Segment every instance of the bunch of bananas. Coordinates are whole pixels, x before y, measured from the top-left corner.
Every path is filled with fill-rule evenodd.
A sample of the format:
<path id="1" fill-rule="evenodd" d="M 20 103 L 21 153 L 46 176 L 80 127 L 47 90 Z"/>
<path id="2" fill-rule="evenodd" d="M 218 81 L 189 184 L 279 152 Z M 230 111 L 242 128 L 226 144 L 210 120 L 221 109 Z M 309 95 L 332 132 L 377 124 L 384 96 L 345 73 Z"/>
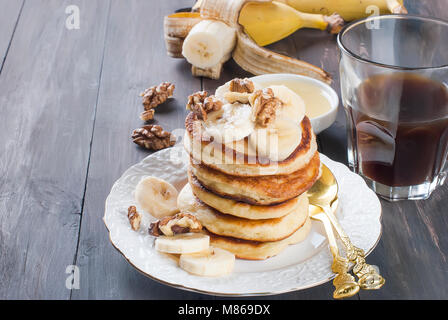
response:
<path id="1" fill-rule="evenodd" d="M 188 62 L 192 64 L 192 72 L 194 76 L 203 76 L 215 79 L 220 77 L 223 64 L 232 57 L 244 70 L 256 75 L 268 73 L 281 73 L 285 72 L 306 75 L 328 83 L 331 82 L 331 76 L 323 70 L 306 62 L 275 53 L 262 47 L 284 38 L 302 28 L 314 28 L 327 31 L 331 33 L 338 33 L 345 21 L 349 21 L 367 16 L 375 12 L 382 14 L 387 13 L 407 13 L 402 0 L 280 0 L 276 1 L 268 0 L 198 0 L 192 11 L 173 14 L 165 17 L 164 23 L 165 37 L 168 55 L 177 58 L 186 58 Z"/>

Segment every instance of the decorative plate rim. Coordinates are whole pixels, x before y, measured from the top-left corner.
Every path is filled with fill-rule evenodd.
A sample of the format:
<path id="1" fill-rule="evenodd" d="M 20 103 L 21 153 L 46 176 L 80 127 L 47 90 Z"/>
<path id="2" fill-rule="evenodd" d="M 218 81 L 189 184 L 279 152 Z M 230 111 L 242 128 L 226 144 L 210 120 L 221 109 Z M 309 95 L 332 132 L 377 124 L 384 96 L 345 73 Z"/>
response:
<path id="1" fill-rule="evenodd" d="M 251 292 L 245 293 L 208 291 L 177 283 L 164 280 L 144 271 L 133 263 L 126 255 L 113 241 L 111 237 L 111 232 L 106 221 L 107 207 L 113 190 L 121 181 L 128 171 L 139 165 L 156 154 L 160 154 L 160 151 L 151 154 L 135 164 L 126 169 L 122 174 L 114 183 L 105 201 L 105 211 L 102 219 L 108 233 L 109 240 L 113 247 L 123 256 L 126 261 L 140 273 L 157 282 L 177 289 L 209 295 L 227 297 L 240 297 L 263 296 L 277 295 L 295 291 L 303 290 L 318 286 L 332 280 L 336 276 L 333 274 L 325 279 L 311 283 L 307 285 L 292 287 L 282 290 L 277 290 L 262 292 Z M 376 240 L 369 250 L 366 250 L 366 257 L 376 248 L 381 238 L 383 230 L 382 221 L 382 206 L 376 194 L 371 190 L 360 176 L 353 172 L 344 164 L 333 160 L 323 154 L 320 154 L 325 160 L 330 162 L 334 165 L 342 167 L 350 174 L 358 176 L 362 181 L 363 188 L 364 188 L 374 194 L 379 204 L 378 220 L 379 228 L 379 233 Z M 172 148 L 178 148 L 177 146 Z M 166 151 L 166 149 L 161 151 Z"/>

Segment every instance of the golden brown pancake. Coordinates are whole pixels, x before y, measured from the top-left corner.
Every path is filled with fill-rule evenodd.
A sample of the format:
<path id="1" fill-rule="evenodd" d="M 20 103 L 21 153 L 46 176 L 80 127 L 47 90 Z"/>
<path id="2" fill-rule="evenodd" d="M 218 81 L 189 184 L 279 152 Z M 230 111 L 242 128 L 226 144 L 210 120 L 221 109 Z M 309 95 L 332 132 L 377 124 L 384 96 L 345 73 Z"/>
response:
<path id="1" fill-rule="evenodd" d="M 221 213 L 205 204 L 195 197 L 189 184 L 182 189 L 178 197 L 178 207 L 181 212 L 194 215 L 206 229 L 215 234 L 225 236 L 248 240 L 264 242 L 271 241 L 278 241 L 288 237 L 296 231 L 305 221 L 308 216 L 308 207 L 309 203 L 306 195 L 299 196 L 299 203 L 297 208 L 285 216 L 279 218 L 259 220 L 253 220 L 245 219 Z"/>
<path id="2" fill-rule="evenodd" d="M 301 142 L 288 158 L 281 161 L 273 161 L 258 155 L 250 150 L 247 136 L 245 139 L 226 144 L 223 144 L 211 141 L 204 131 L 200 120 L 195 120 L 191 112 L 185 120 L 186 129 L 186 133 L 184 137 L 184 145 L 186 150 L 196 163 L 202 163 L 213 169 L 220 171 L 224 173 L 236 176 L 282 175 L 293 173 L 307 165 L 316 153 L 317 149 L 316 137 L 312 129 L 310 120 L 305 116 L 301 123 L 301 127 L 302 133 Z"/>
<path id="3" fill-rule="evenodd" d="M 263 206 L 259 205 L 251 205 L 247 203 L 233 200 L 219 196 L 201 185 L 197 178 L 192 174 L 189 168 L 188 173 L 189 182 L 193 192 L 197 198 L 206 204 L 222 213 L 253 220 L 277 218 L 285 215 L 296 209 L 299 203 L 299 197 L 296 197 L 290 200 L 274 205 L 267 205 Z"/>
<path id="4" fill-rule="evenodd" d="M 309 217 L 308 217 L 300 228 L 290 236 L 280 241 L 270 242 L 262 242 L 250 241 L 221 236 L 212 233 L 208 231 L 204 231 L 210 236 L 210 245 L 227 250 L 235 254 L 236 257 L 241 259 L 256 260 L 263 260 L 269 258 L 278 254 L 282 251 L 289 245 L 298 243 L 304 240 L 308 235 L 311 229 L 312 224 Z"/>
<path id="5" fill-rule="evenodd" d="M 296 197 L 307 191 L 315 182 L 319 176 L 320 164 L 319 153 L 315 152 L 314 156 L 308 164 L 304 167 L 295 172 L 288 175 L 282 175 L 251 177 L 243 177 L 227 175 L 202 164 L 198 164 L 190 163 L 190 169 L 192 173 L 204 187 L 216 194 L 230 199 L 256 205 L 267 205 L 278 204 Z"/>

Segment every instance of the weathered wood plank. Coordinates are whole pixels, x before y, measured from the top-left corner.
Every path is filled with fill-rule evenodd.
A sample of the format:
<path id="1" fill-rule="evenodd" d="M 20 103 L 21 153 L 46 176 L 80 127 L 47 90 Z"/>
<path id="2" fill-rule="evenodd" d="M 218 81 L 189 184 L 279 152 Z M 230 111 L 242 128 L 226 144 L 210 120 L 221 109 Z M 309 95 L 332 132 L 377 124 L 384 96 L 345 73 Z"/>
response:
<path id="1" fill-rule="evenodd" d="M 429 200 L 423 201 L 411 201 L 392 203 L 382 200 L 383 214 L 383 232 L 381 241 L 368 260 L 370 263 L 378 265 L 386 279 L 386 284 L 379 292 L 361 292 L 361 299 L 448 299 L 448 287 L 444 284 L 448 283 L 448 236 L 446 229 L 448 218 L 445 213 L 448 206 L 448 186 L 446 184 L 439 189 L 435 191 Z M 406 1 L 409 14 L 417 14 L 444 19 L 448 19 L 448 9 L 446 1 L 442 0 L 430 1 L 432 2 L 416 1 Z"/>
<path id="2" fill-rule="evenodd" d="M 361 292 L 361 299 L 446 299 L 448 295 L 448 289 L 445 284 L 448 280 L 448 266 L 447 262 L 448 248 L 448 238 L 446 234 L 446 228 L 448 220 L 444 212 L 447 205 L 446 197 L 447 187 L 436 191 L 430 200 L 414 202 L 409 201 L 397 203 L 382 201 L 383 213 L 383 232 L 381 240 L 378 246 L 368 258 L 368 262 L 378 266 L 382 274 L 386 279 L 386 284 L 381 290 L 373 292 Z M 446 199 L 441 199 L 442 195 Z"/>
<path id="3" fill-rule="evenodd" d="M 70 291 L 65 286 L 67 266 L 73 264 L 77 242 L 93 121 L 93 113 L 96 101 L 105 33 L 107 1 L 72 0 L 68 1 L 46 1 L 26 1 L 0 77 L 0 103 L 3 124 L 0 128 L 0 204 L 0 298 L 69 299 Z M 70 31 L 65 28 L 65 8 L 72 4 L 79 5 L 81 12 L 81 29 Z"/>
<path id="4" fill-rule="evenodd" d="M 434 299 L 446 298 L 448 294 L 446 287 L 436 284 L 448 282 L 448 270 L 446 266 L 446 259 L 448 252 L 448 240 L 443 229 L 446 225 L 446 220 L 442 213 L 447 204 L 446 199 L 447 189 L 446 185 L 433 195 L 431 199 L 426 201 L 391 203 L 382 200 L 383 210 L 383 234 L 380 243 L 368 259 L 369 263 L 378 265 L 387 280 L 386 286 L 379 291 L 371 292 L 360 292 L 359 296 L 363 299 L 392 299 L 396 298 L 411 299 L 419 298 Z M 335 42 L 331 36 L 314 30 L 300 30 L 293 35 L 297 52 L 290 54 L 321 67 L 332 74 L 334 80 L 332 87 L 340 94 L 338 63 L 339 53 Z M 341 102 L 336 122 L 328 129 L 319 135 L 322 152 L 335 160 L 346 163 L 346 120 Z M 436 1 L 429 3 L 425 3 L 417 1 L 406 1 L 410 13 L 437 17 L 446 19 L 448 15 L 448 9 L 443 1 Z"/>
<path id="5" fill-rule="evenodd" d="M 0 175 L 0 298 L 68 298 L 71 292 L 65 288 L 65 268 L 73 260 L 83 202 L 83 194 L 101 65 L 101 59 L 108 9 L 107 1 L 58 1 L 27 2 L 18 25 L 0 81 L 0 106 L 6 123 L 0 130 Z M 102 219 L 105 199 L 113 183 L 125 169 L 145 157 L 149 153 L 131 143 L 129 135 L 132 130 L 142 124 L 138 118 L 141 108 L 139 92 L 150 85 L 168 80 L 176 83 L 175 99 L 157 109 L 156 120 L 168 130 L 183 127 L 185 101 L 188 94 L 201 88 L 200 79 L 191 78 L 188 63 L 166 57 L 161 30 L 163 16 L 178 8 L 192 5 L 190 0 L 151 3 L 143 0 L 122 1 L 116 0 L 112 4 L 93 141 L 78 253 L 76 264 L 80 267 L 81 289 L 72 291 L 73 299 L 157 299 L 208 298 L 201 295 L 170 288 L 147 278 L 132 268 L 110 244 Z M 448 188 L 445 184 L 429 201 L 394 203 L 383 202 L 383 238 L 368 261 L 379 266 L 387 281 L 386 287 L 376 292 L 363 292 L 353 299 L 446 298 L 448 242 L 446 232 L 447 218 L 444 213 Z M 334 37 L 315 30 L 301 30 L 291 37 L 271 46 L 276 51 L 300 58 L 323 67 L 336 79 L 332 86 L 339 91 L 337 51 Z M 323 152 L 338 161 L 346 162 L 345 117 L 341 108 L 336 123 L 319 136 Z M 303 291 L 270 297 L 276 299 L 331 299 L 332 285 L 328 284 Z M 65 6 L 80 3 L 82 21 L 90 27 L 70 32 L 64 30 Z M 419 1 L 409 1 L 410 12 L 448 18 L 443 0 L 438 0 L 419 8 Z M 226 64 L 223 76 L 219 81 L 203 80 L 203 88 L 210 91 L 235 76 L 250 76 L 231 61 Z M 71 61 L 77 61 L 75 69 Z"/>
<path id="6" fill-rule="evenodd" d="M 167 130 L 184 128 L 185 106 L 187 95 L 201 88 L 200 79 L 192 78 L 189 65 L 185 61 L 173 59 L 166 55 L 162 30 L 163 26 L 163 17 L 177 9 L 191 5 L 192 1 L 160 1 L 156 3 L 144 0 L 118 1 L 112 2 L 97 115 L 92 146 L 92 153 L 87 186 L 85 208 L 83 214 L 77 263 L 80 269 L 81 279 L 80 290 L 73 290 L 72 299 L 163 299 L 202 298 L 203 296 L 175 289 L 159 284 L 136 271 L 110 243 L 107 231 L 102 220 L 104 213 L 104 202 L 114 181 L 130 166 L 141 160 L 151 153 L 136 146 L 130 139 L 132 130 L 142 125 L 139 115 L 143 109 L 139 93 L 149 86 L 168 80 L 176 84 L 174 99 L 156 109 L 155 119 Z"/>
<path id="7" fill-rule="evenodd" d="M 23 1 L 13 0 L 2 0 L 0 3 L 1 10 L 0 13 L 0 70 L 1 70 L 9 48 L 14 32 L 16 26 L 19 18 L 21 9 L 22 7 Z"/>
<path id="8" fill-rule="evenodd" d="M 339 54 L 336 42 L 336 36 L 318 30 L 302 29 L 292 35 L 296 51 L 291 55 L 297 58 L 313 64 L 325 70 L 331 74 L 333 81 L 330 86 L 338 92 L 340 92 L 339 71 Z M 321 149 L 320 151 L 327 155 L 335 161 L 346 163 L 346 155 L 344 151 L 346 149 L 345 114 L 340 102 L 340 106 L 335 123 L 329 128 L 318 135 Z"/>
<path id="9" fill-rule="evenodd" d="M 360 292 L 359 297 L 363 299 L 426 298 L 440 299 L 448 296 L 445 286 L 436 285 L 448 282 L 448 270 L 446 266 L 446 257 L 448 253 L 448 244 L 445 234 L 442 229 L 447 223 L 441 215 L 442 207 L 447 205 L 446 200 L 447 188 L 444 186 L 434 194 L 430 200 L 421 202 L 391 203 L 382 200 L 383 208 L 383 234 L 379 245 L 368 259 L 369 263 L 378 265 L 387 280 L 387 284 L 382 290 L 374 292 Z M 291 55 L 322 67 L 332 74 L 334 81 L 332 86 L 340 95 L 340 89 L 338 63 L 339 53 L 333 37 L 315 30 L 300 30 L 291 36 L 294 40 L 297 52 L 290 52 Z M 346 163 L 346 120 L 341 102 L 336 122 L 328 129 L 319 135 L 321 151 L 335 160 Z M 448 11 L 443 1 L 427 3 L 416 1 L 406 1 L 410 13 L 437 17 L 447 19 Z M 429 269 L 433 271 L 429 280 L 427 274 Z M 415 274 L 421 274 L 420 278 L 416 279 Z"/>
<path id="10" fill-rule="evenodd" d="M 436 285 L 448 282 L 448 271 L 446 260 L 448 253 L 448 240 L 445 232 L 446 220 L 442 213 L 447 204 L 446 199 L 447 189 L 446 185 L 433 195 L 431 199 L 427 201 L 400 203 L 393 204 L 383 201 L 383 237 L 374 253 L 367 259 L 370 263 L 378 265 L 387 280 L 387 284 L 382 290 L 374 292 L 362 292 L 357 296 L 364 299 L 387 298 L 391 299 L 398 298 L 446 298 L 448 294 L 445 286 Z M 338 63 L 339 54 L 334 37 L 316 30 L 300 30 L 288 38 L 269 47 L 274 50 L 307 61 L 323 68 L 332 74 L 333 80 L 332 87 L 340 94 L 340 89 Z M 346 142 L 345 115 L 341 104 L 336 122 L 328 129 L 319 135 L 321 151 L 335 160 L 346 163 Z M 429 4 L 416 1 L 407 1 L 410 13 L 427 15 L 447 19 L 448 11 L 443 1 Z M 281 295 L 281 297 L 304 298 L 308 296 L 318 298 L 331 298 L 331 285 L 327 284 L 304 292 Z M 228 63 L 229 67 L 224 73 L 222 83 L 236 76 L 248 76 L 232 63 Z M 205 80 L 205 89 L 214 89 L 215 81 Z M 293 39 L 294 45 L 287 45 L 289 39 Z M 420 278 L 416 279 L 415 274 L 421 274 Z M 431 276 L 426 275 L 430 269 Z M 396 248 L 392 253 L 390 248 Z M 396 214 L 401 211 L 401 215 Z"/>

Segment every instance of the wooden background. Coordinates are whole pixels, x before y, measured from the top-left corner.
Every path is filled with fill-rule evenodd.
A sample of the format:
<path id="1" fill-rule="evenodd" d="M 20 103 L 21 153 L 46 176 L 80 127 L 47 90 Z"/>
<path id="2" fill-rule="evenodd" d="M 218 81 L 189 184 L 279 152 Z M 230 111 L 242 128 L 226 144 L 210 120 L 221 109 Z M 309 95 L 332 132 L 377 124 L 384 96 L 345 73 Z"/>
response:
<path id="1" fill-rule="evenodd" d="M 163 16 L 192 4 L 192 0 L 161 1 L 155 0 L 0 0 L 0 206 L 0 299 L 208 299 L 212 297 L 167 287 L 145 277 L 128 264 L 109 242 L 107 231 L 103 224 L 104 202 L 114 181 L 130 166 L 140 161 L 150 153 L 131 143 L 130 132 L 142 124 L 138 117 L 142 108 L 139 93 L 147 87 L 165 81 L 176 83 L 175 99 L 157 110 L 157 122 L 169 131 L 184 126 L 186 96 L 200 89 L 212 90 L 230 78 L 249 76 L 232 61 L 227 63 L 221 81 L 192 78 L 189 65 L 184 61 L 169 58 L 165 53 L 162 29 Z M 368 258 L 369 263 L 378 265 L 387 282 L 380 291 L 362 292 L 352 299 L 448 299 L 448 185 L 436 190 L 430 200 L 393 203 L 383 202 L 383 234 L 378 246 Z M 334 36 L 315 30 L 301 30 L 286 39 L 269 47 L 276 51 L 303 59 L 327 70 L 335 79 L 333 86 L 339 93 L 338 68 L 338 52 Z M 318 136 L 320 151 L 338 161 L 346 163 L 345 117 L 341 107 L 336 124 Z M 409 13 L 448 19 L 448 4 L 446 0 L 419 1 L 407 0 Z M 328 283 L 311 289 L 270 297 L 274 299 L 331 299 L 332 285 Z M 80 30 L 69 30 L 65 27 L 66 7 L 73 4 L 79 6 L 81 17 Z M 65 285 L 68 265 L 76 265 L 80 271 L 80 288 L 69 290 Z"/>

